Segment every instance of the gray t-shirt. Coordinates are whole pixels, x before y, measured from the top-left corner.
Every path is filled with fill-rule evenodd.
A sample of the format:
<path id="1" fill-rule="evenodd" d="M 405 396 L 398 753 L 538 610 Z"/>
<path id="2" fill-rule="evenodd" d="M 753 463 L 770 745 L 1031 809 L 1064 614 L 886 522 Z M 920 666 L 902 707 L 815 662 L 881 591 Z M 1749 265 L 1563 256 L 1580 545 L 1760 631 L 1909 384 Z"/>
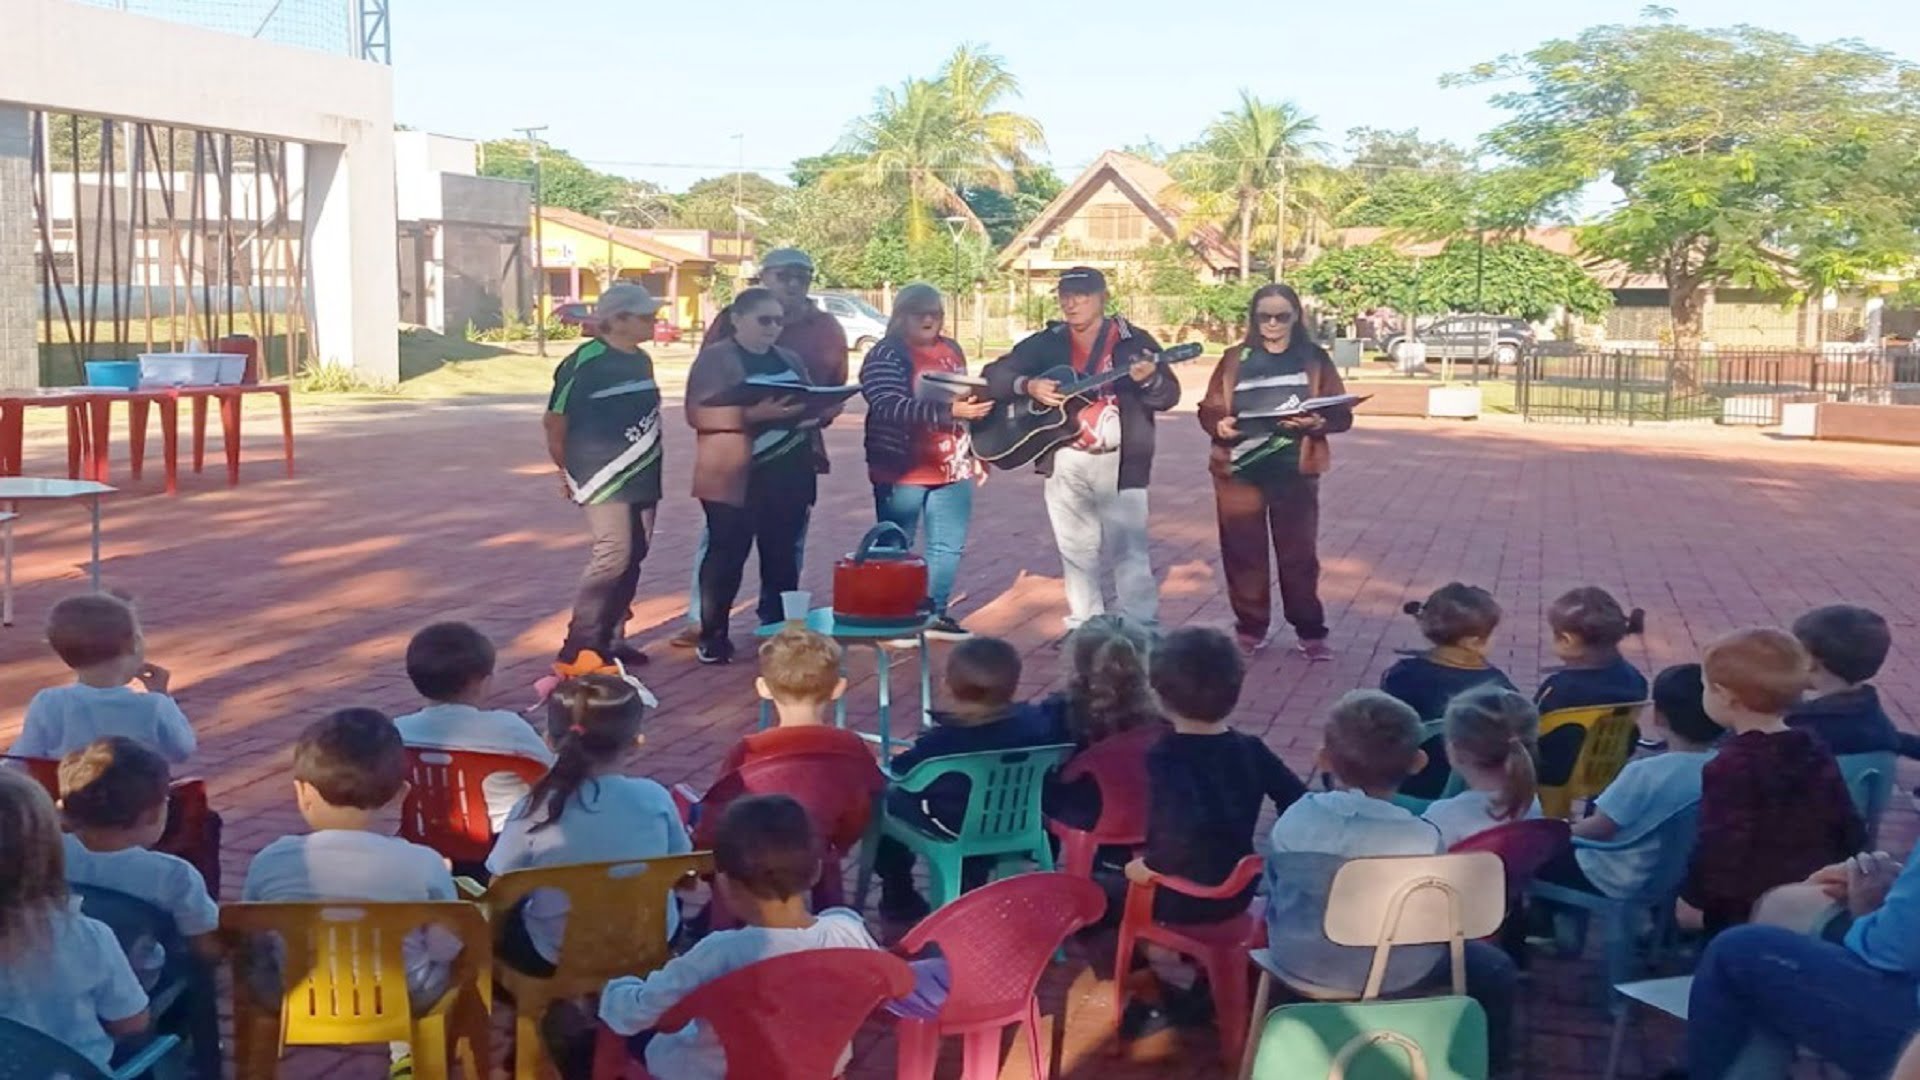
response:
<path id="1" fill-rule="evenodd" d="M 1660 850 L 1651 833 L 1674 813 L 1702 798 L 1702 770 L 1713 755 L 1711 751 L 1669 751 L 1629 762 L 1595 801 L 1595 808 L 1618 825 L 1615 842 L 1625 846 L 1618 850 L 1596 850 L 1575 846 L 1575 856 L 1581 870 L 1595 887 L 1609 897 L 1632 897 L 1644 889 L 1659 860 Z"/>

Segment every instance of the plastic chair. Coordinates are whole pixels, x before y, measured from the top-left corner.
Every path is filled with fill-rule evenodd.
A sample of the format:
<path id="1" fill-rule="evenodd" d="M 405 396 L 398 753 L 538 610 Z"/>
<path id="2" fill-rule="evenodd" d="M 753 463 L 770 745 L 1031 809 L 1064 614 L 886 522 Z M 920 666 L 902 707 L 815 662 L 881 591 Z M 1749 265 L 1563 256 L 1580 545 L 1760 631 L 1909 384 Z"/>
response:
<path id="1" fill-rule="evenodd" d="M 670 957 L 666 911 L 676 884 L 712 870 L 712 855 L 702 852 L 655 859 L 545 867 L 512 871 L 494 878 L 479 899 L 496 934 L 505 927 L 510 912 L 536 890 L 555 889 L 566 894 L 570 902 L 554 976 L 542 978 L 499 964 L 494 975 L 514 1000 L 516 1040 L 515 1075 L 523 1080 L 536 1080 L 545 1056 L 539 1025 L 549 1006 L 556 1000 L 597 992 L 607 981 L 618 976 L 644 975 L 664 965 Z"/>
<path id="2" fill-rule="evenodd" d="M 1259 1034 L 1251 1075 L 1258 1080 L 1357 1080 L 1485 1080 L 1489 1073 L 1487 1021 L 1480 1003 L 1461 995 L 1410 1000 L 1357 1003 L 1320 1002 L 1282 1006 L 1269 1014 Z"/>
<path id="3" fill-rule="evenodd" d="M 72 883 L 69 890 L 80 900 L 82 913 L 107 926 L 131 961 L 136 952 L 158 946 L 166 960 L 152 988 L 148 990 L 149 1008 L 157 1032 L 174 1036 L 183 1044 L 198 1076 L 219 1078 L 222 1058 L 219 1033 L 216 980 L 208 964 L 191 952 L 170 914 L 144 899 L 107 888 Z"/>
<path id="4" fill-rule="evenodd" d="M 456 863 L 483 863 L 492 849 L 494 834 L 483 789 L 485 778 L 497 773 L 510 773 L 532 786 L 547 773 L 546 765 L 520 756 L 410 746 L 406 748 L 409 790 L 403 806 L 400 836 L 428 847 Z"/>
<path id="5" fill-rule="evenodd" d="M 1028 858 L 1044 870 L 1053 870 L 1054 863 L 1041 806 L 1045 776 L 1069 756 L 1074 747 L 1066 744 L 945 756 L 923 761 L 902 777 L 893 780 L 894 789 L 919 794 L 942 776 L 966 776 L 970 789 L 958 837 L 931 834 L 891 816 L 881 814 L 881 833 L 903 844 L 927 863 L 932 904 L 937 910 L 960 895 L 963 863 L 967 858 Z M 870 882 L 875 845 L 868 845 L 863 852 L 859 894 L 864 899 Z"/>
<path id="6" fill-rule="evenodd" d="M 870 756 L 832 753 L 792 753 L 755 759 L 717 780 L 699 800 L 698 820 L 692 836 L 697 848 L 711 848 L 724 808 L 740 796 L 776 793 L 789 795 L 802 805 L 823 841 L 822 875 L 813 892 L 814 910 L 845 904 L 843 861 L 867 834 L 874 819 L 876 802 L 885 787 L 886 777 Z M 732 926 L 729 915 L 716 906 L 714 929 Z"/>
<path id="7" fill-rule="evenodd" d="M 1510 821 L 1468 837 L 1449 849 L 1449 854 L 1483 851 L 1495 853 L 1503 863 L 1509 902 L 1523 894 L 1541 867 L 1549 862 L 1571 843 L 1570 823 L 1552 817 Z"/>
<path id="8" fill-rule="evenodd" d="M 57 801 L 59 797 L 58 773 L 59 759 L 8 755 L 0 755 L 0 760 L 9 766 L 22 769 L 46 790 L 50 798 Z"/>
<path id="9" fill-rule="evenodd" d="M 457 1056 L 470 1080 L 485 1080 L 489 1063 L 492 944 L 485 918 L 477 906 L 460 901 L 394 903 L 390 902 L 241 903 L 223 907 L 220 928 L 231 940 L 229 954 L 234 966 L 234 1037 L 237 1074 L 249 1077 L 276 1076 L 276 1064 L 285 1046 L 408 1042 L 411 1046 L 415 1075 L 423 1080 L 445 1080 Z M 445 993 L 417 1013 L 407 984 L 402 942 L 410 932 L 430 924 L 456 934 L 461 944 Z M 256 951 L 258 935 L 277 935 L 284 947 L 282 1003 L 272 1012 L 259 1001 L 243 967 Z"/>
<path id="10" fill-rule="evenodd" d="M 1146 840 L 1148 806 L 1147 751 L 1165 735 L 1167 728 L 1157 724 L 1114 734 L 1071 756 L 1057 778 L 1067 784 L 1090 776 L 1100 797 L 1100 817 L 1091 830 L 1079 829 L 1055 819 L 1047 818 L 1046 827 L 1060 842 L 1060 869 L 1079 878 L 1091 878 L 1097 851 L 1102 846 L 1140 847 Z"/>
<path id="11" fill-rule="evenodd" d="M 1028 873 L 992 882 L 943 907 L 911 929 L 895 947 L 907 956 L 935 946 L 941 959 L 921 963 L 943 966 L 944 986 L 932 993 L 887 1006 L 897 1018 L 899 1080 L 932 1080 L 943 1035 L 964 1036 L 964 1080 L 995 1080 L 1000 1074 L 1000 1032 L 1010 1025 L 1024 1023 L 1034 1080 L 1047 1080 L 1050 1063 L 1049 1047 L 1042 1041 L 1036 986 L 1050 959 L 1068 935 L 1101 919 L 1107 903 L 1104 891 L 1090 880 L 1062 873 Z"/>
<path id="12" fill-rule="evenodd" d="M 204 781 L 196 776 L 173 780 L 169 791 L 167 824 L 154 850 L 184 858 L 201 873 L 211 895 L 219 896 L 221 883 L 220 841 L 221 837 L 220 818 L 211 810 Z M 60 759 L 1 755 L 0 760 L 25 769 L 57 802 L 60 796 L 58 774 Z"/>
<path id="13" fill-rule="evenodd" d="M 1866 850 L 1874 850 L 1880 820 L 1891 800 L 1895 782 L 1896 756 L 1891 750 L 1884 752 L 1843 755 L 1836 758 L 1854 804 L 1866 827 Z"/>
<path id="14" fill-rule="evenodd" d="M 1554 710 L 1540 717 L 1538 745 L 1539 797 L 1545 817 L 1568 818 L 1575 800 L 1597 796 L 1615 778 L 1631 756 L 1637 744 L 1639 715 L 1650 703 L 1645 701 Z"/>
<path id="15" fill-rule="evenodd" d="M 73 1080 L 128 1080 L 156 1074 L 157 1068 L 168 1061 L 178 1047 L 178 1040 L 168 1035 L 157 1036 L 133 1057 L 113 1070 L 103 1070 L 67 1044 L 38 1030 L 13 1020 L 0 1018 L 0 1080 L 47 1080 L 52 1077 Z"/>
<path id="16" fill-rule="evenodd" d="M 905 961 L 885 951 L 865 949 L 823 949 L 791 953 L 755 962 L 704 984 L 664 1014 L 653 1030 L 670 1033 L 695 1020 L 711 1026 L 727 1056 L 726 1080 L 817 1080 L 838 1075 L 839 1061 L 856 1032 L 879 1004 L 912 992 L 915 977 Z M 595 1080 L 649 1080 L 643 1065 L 628 1056 L 625 1040 L 602 1024 L 599 1031 L 592 1074 Z"/>
<path id="17" fill-rule="evenodd" d="M 1221 1040 L 1223 1057 L 1229 1064 L 1239 1059 L 1246 1035 L 1248 978 L 1247 950 L 1265 944 L 1264 908 L 1258 900 L 1246 914 L 1217 923 L 1182 925 L 1159 924 L 1153 920 L 1154 895 L 1161 888 L 1196 898 L 1220 900 L 1238 896 L 1261 875 L 1263 863 L 1257 854 L 1244 857 L 1222 883 L 1206 887 L 1190 880 L 1150 872 L 1147 882 L 1129 881 L 1120 927 L 1114 965 L 1115 986 L 1114 1023 L 1118 1026 L 1127 1006 L 1128 978 L 1136 944 L 1155 944 L 1198 960 L 1207 974 Z"/>
<path id="18" fill-rule="evenodd" d="M 1650 914 L 1653 924 L 1653 949 L 1649 959 L 1656 961 L 1673 932 L 1675 899 L 1687 873 L 1697 835 L 1699 809 L 1697 801 L 1675 811 L 1668 818 L 1636 837 L 1605 842 L 1574 838 L 1574 850 L 1618 851 L 1648 843 L 1657 845 L 1658 856 L 1644 888 L 1634 897 L 1614 898 L 1537 880 L 1528 891 L 1532 898 L 1567 907 L 1602 919 L 1607 937 L 1605 975 L 1608 988 L 1628 982 L 1634 973 L 1638 919 L 1642 913 Z"/>

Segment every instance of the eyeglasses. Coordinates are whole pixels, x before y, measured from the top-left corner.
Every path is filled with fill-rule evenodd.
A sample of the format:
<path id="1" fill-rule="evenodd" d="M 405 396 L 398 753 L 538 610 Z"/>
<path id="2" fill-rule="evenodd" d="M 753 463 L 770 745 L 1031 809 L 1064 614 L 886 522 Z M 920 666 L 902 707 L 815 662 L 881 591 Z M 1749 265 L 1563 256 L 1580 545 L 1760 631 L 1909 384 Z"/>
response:
<path id="1" fill-rule="evenodd" d="M 1263 324 L 1270 323 L 1280 325 L 1288 325 L 1294 321 L 1294 314 L 1290 311 L 1276 313 L 1268 312 L 1260 312 L 1256 313 L 1257 320 Z"/>
<path id="2" fill-rule="evenodd" d="M 813 279 L 813 272 L 808 270 L 795 268 L 785 268 L 766 271 L 766 276 L 771 279 L 808 283 Z"/>
<path id="3" fill-rule="evenodd" d="M 755 320 L 760 327 L 774 327 L 781 326 L 784 322 L 784 316 L 776 314 L 764 314 L 756 316 Z"/>

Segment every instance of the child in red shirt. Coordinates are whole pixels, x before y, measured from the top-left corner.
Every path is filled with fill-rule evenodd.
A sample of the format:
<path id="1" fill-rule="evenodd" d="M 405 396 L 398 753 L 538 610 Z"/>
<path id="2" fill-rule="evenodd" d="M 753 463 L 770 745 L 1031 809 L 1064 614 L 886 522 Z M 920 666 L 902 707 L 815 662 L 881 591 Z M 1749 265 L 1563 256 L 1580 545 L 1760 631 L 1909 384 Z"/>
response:
<path id="1" fill-rule="evenodd" d="M 731 748 L 722 765 L 722 775 L 736 770 L 751 760 L 791 753 L 851 753 L 871 761 L 871 753 L 856 732 L 833 726 L 825 720 L 825 711 L 845 693 L 846 681 L 840 674 L 841 648 L 829 637 L 798 627 L 785 628 L 765 641 L 759 649 L 761 672 L 755 684 L 759 696 L 772 704 L 778 726 L 747 734 Z"/>

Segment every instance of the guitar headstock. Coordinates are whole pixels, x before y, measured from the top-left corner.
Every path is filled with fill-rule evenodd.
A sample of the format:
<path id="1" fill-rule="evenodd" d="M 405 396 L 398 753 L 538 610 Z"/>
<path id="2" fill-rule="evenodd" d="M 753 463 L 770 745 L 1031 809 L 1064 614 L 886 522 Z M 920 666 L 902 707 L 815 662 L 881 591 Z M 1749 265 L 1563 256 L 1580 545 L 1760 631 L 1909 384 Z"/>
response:
<path id="1" fill-rule="evenodd" d="M 1191 342 L 1173 346 L 1161 352 L 1157 358 L 1160 362 L 1171 363 L 1177 363 L 1194 359 L 1200 356 L 1205 350 L 1205 344 L 1197 342 Z"/>

